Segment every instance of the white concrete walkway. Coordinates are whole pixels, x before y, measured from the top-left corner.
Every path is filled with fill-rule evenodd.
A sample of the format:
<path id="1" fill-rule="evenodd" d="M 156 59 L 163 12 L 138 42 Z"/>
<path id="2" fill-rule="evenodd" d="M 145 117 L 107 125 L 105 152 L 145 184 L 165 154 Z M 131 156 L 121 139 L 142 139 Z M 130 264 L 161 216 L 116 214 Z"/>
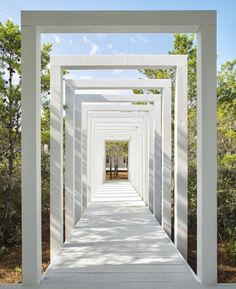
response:
<path id="1" fill-rule="evenodd" d="M 106 182 L 92 200 L 91 204 L 76 227 L 73 231 L 69 240 L 62 249 L 60 254 L 53 263 L 47 272 L 45 277 L 41 284 L 40 288 L 53 288 L 102 289 L 121 289 L 125 288 L 130 289 L 159 289 L 208 288 L 198 284 L 195 280 L 184 260 L 150 212 L 129 182 Z"/>

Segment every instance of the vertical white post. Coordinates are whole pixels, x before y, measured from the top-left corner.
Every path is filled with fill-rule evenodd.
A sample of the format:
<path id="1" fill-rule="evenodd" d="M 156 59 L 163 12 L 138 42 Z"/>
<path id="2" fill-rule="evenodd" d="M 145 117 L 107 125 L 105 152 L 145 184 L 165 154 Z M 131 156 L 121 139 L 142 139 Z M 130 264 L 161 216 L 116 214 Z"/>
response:
<path id="1" fill-rule="evenodd" d="M 148 207 L 149 205 L 149 184 L 148 186 L 149 178 L 149 142 L 150 130 L 149 126 L 150 118 L 150 112 L 149 110 L 145 119 L 144 128 L 144 135 L 143 133 L 144 141 L 144 152 L 143 156 L 144 160 L 144 167 L 145 179 L 144 184 L 146 199 L 146 203 Z"/>
<path id="2" fill-rule="evenodd" d="M 101 159 L 100 166 L 100 187 L 103 183 L 103 174 L 104 164 L 103 166 L 104 162 L 104 142 L 102 138 L 101 142 L 101 146 L 100 161 Z"/>
<path id="3" fill-rule="evenodd" d="M 153 196 L 155 191 L 154 182 L 154 136 L 154 111 L 150 111 L 149 113 L 150 117 L 149 122 L 149 208 L 152 213 L 153 213 Z"/>
<path id="4" fill-rule="evenodd" d="M 146 121 L 146 115 L 144 118 L 144 123 L 142 123 L 141 128 L 141 155 L 140 153 L 141 159 L 141 175 L 140 175 L 142 182 L 142 189 L 143 199 L 146 204 L 148 204 L 147 196 L 146 193 L 146 189 L 145 184 L 146 186 L 146 170 L 145 163 L 146 165 L 145 155 L 146 157 L 145 153 L 146 147 L 145 148 L 146 140 L 145 142 L 146 127 L 145 129 Z"/>
<path id="5" fill-rule="evenodd" d="M 63 242 L 63 98 L 62 71 L 61 67 L 57 66 L 52 66 L 50 73 L 50 97 L 51 95 L 50 104 L 50 256 L 51 262 L 59 251 Z"/>
<path id="6" fill-rule="evenodd" d="M 154 205 L 154 215 L 157 221 L 161 224 L 161 214 L 162 192 L 162 165 L 161 167 L 162 159 L 162 140 L 161 142 L 162 136 L 161 138 L 162 133 L 161 120 L 161 97 L 158 96 L 156 103 L 154 107 L 155 123 L 154 144 L 154 154 L 155 176 L 155 186 L 154 201 L 153 199 Z"/>
<path id="7" fill-rule="evenodd" d="M 22 114 L 22 255 L 23 283 L 26 285 L 37 285 L 41 278 L 41 266 L 42 262 L 41 243 L 41 108 L 40 85 L 40 34 L 35 26 L 22 26 Z"/>
<path id="8" fill-rule="evenodd" d="M 81 183 L 81 179 L 82 171 L 81 164 L 82 160 L 81 153 L 81 100 L 78 94 L 74 101 L 75 103 L 75 222 L 76 224 L 79 220 L 81 216 L 82 212 L 82 200 Z"/>
<path id="9" fill-rule="evenodd" d="M 171 85 L 162 89 L 166 91 L 164 91 L 162 101 L 162 226 L 170 238 L 171 236 Z"/>
<path id="10" fill-rule="evenodd" d="M 148 131 L 147 122 L 147 117 L 145 114 L 144 121 L 144 122 L 142 126 L 142 132 L 141 136 L 142 140 L 142 155 L 141 153 L 142 159 L 142 173 L 141 177 L 143 177 L 143 184 L 142 189 L 144 197 L 144 201 L 148 207 L 149 194 L 148 196 L 147 182 L 148 170 L 147 168 L 148 164 L 147 160 L 148 156 L 147 149 L 147 135 Z"/>
<path id="11" fill-rule="evenodd" d="M 142 156 L 141 133 L 141 124 L 139 128 L 138 127 L 138 132 L 137 136 L 133 145 L 135 148 L 135 155 L 138 156 L 137 159 L 138 160 L 137 165 L 135 168 L 135 181 L 137 185 L 139 194 L 140 195 L 142 199 L 144 199 L 143 195 L 142 186 Z"/>
<path id="12" fill-rule="evenodd" d="M 91 161 L 92 160 L 92 156 L 94 151 L 94 149 L 92 146 L 93 140 L 94 128 L 95 127 L 91 126 L 91 121 L 93 124 L 93 122 L 89 117 L 87 124 L 88 128 L 87 141 L 87 202 L 88 204 L 91 200 L 91 197 L 93 193 L 95 193 L 92 187 L 91 176 L 93 174 L 94 170 L 94 164 L 96 164 Z M 97 162 L 96 165 L 98 165 Z"/>
<path id="13" fill-rule="evenodd" d="M 90 118 L 88 118 L 87 123 L 87 129 L 86 127 L 87 133 L 87 141 L 86 139 L 87 154 L 86 159 L 87 157 L 87 170 L 86 174 L 87 178 L 86 184 L 87 182 L 87 189 L 86 196 L 87 194 L 86 200 L 87 198 L 87 204 L 89 203 L 91 195 L 91 184 L 90 173 L 91 173 L 90 169 L 91 151 L 92 147 L 91 140 L 91 122 L 92 122 Z M 94 165 L 99 165 L 96 163 L 94 163 Z M 95 171 L 97 172 L 96 169 Z M 96 176 L 97 178 L 97 175 Z"/>
<path id="14" fill-rule="evenodd" d="M 106 180 L 106 147 L 104 139 L 103 142 L 103 184 Z"/>
<path id="15" fill-rule="evenodd" d="M 87 205 L 87 150 L 87 115 L 85 114 L 83 109 L 82 108 L 81 117 L 81 128 L 82 126 L 81 133 L 81 147 L 82 161 L 81 165 L 82 173 L 81 183 L 82 201 L 82 214 Z M 84 124 L 86 121 L 86 127 Z"/>
<path id="16" fill-rule="evenodd" d="M 95 134 L 94 125 L 91 130 L 90 128 L 90 135 L 89 133 L 90 141 L 88 138 L 88 144 L 89 152 L 87 158 L 88 156 L 88 162 L 87 160 L 88 165 L 91 169 L 91 171 L 87 170 L 87 171 L 89 174 L 89 178 L 90 190 L 92 193 L 93 195 L 96 191 L 97 175 L 97 173 L 94 174 L 92 173 L 96 171 L 95 164 L 96 166 L 98 165 L 97 160 L 98 139 L 98 137 L 96 133 Z M 91 119 L 90 118 L 88 122 L 89 124 L 91 123 Z M 92 149 L 92 146 L 94 146 L 94 149 Z"/>
<path id="17" fill-rule="evenodd" d="M 174 167 L 175 189 L 175 203 L 174 240 L 176 246 L 184 258 L 187 259 L 187 230 L 188 226 L 187 221 L 187 211 L 188 197 L 187 190 L 188 158 L 187 153 L 188 149 L 187 144 L 187 92 L 188 94 L 187 85 L 187 60 L 185 65 L 177 67 L 176 72 L 176 77 L 175 108 L 175 117 L 174 140 Z"/>
<path id="18" fill-rule="evenodd" d="M 216 185 L 217 173 L 216 169 L 217 167 L 216 159 L 217 149 L 216 126 L 216 27 L 214 26 L 202 27 L 198 33 L 197 60 L 197 65 L 198 69 L 197 74 L 198 89 L 197 98 L 197 275 L 201 282 L 205 284 L 215 284 L 217 281 L 217 193 Z"/>
<path id="19" fill-rule="evenodd" d="M 74 89 L 70 87 L 66 83 L 66 100 L 65 105 L 66 103 L 65 124 L 65 237 L 67 241 L 75 224 L 75 137 L 74 139 L 75 126 L 74 111 L 75 113 L 74 96 Z"/>

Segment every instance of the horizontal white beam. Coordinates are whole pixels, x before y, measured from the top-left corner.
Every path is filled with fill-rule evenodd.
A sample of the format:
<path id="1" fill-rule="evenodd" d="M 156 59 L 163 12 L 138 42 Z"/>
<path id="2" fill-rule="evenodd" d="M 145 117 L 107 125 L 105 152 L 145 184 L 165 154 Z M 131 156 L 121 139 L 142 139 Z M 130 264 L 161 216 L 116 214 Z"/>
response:
<path id="1" fill-rule="evenodd" d="M 96 122 L 94 127 L 98 129 L 106 128 L 109 129 L 118 129 L 116 128 L 124 129 L 128 128 L 133 127 L 133 128 L 138 126 L 139 124 L 140 126 L 140 122 L 132 123 L 120 123 L 122 124 L 115 122 L 116 123 L 110 122 L 112 123 L 106 123 L 108 124 L 103 123 L 97 124 Z"/>
<path id="2" fill-rule="evenodd" d="M 125 119 L 125 122 L 127 118 L 130 118 L 130 115 L 131 113 L 126 111 L 123 112 L 117 111 L 112 112 L 110 111 L 101 112 L 97 111 L 89 111 L 88 114 L 88 116 L 96 116 L 98 118 L 103 119 L 110 118 L 112 114 L 113 119 L 114 118 L 120 118 L 122 122 L 122 119 Z M 137 112 L 133 111 L 132 114 L 132 118 L 140 118 L 144 117 L 147 113 L 142 111 Z"/>
<path id="3" fill-rule="evenodd" d="M 166 86 L 170 86 L 171 82 L 169 79 L 158 79 L 160 80 L 152 79 L 99 79 L 82 79 L 78 80 L 70 80 L 66 82 L 76 89 L 86 90 L 109 89 L 120 89 L 124 90 L 129 89 L 156 89 L 160 88 L 161 89 Z"/>
<path id="4" fill-rule="evenodd" d="M 93 92 L 93 94 L 89 93 L 90 94 L 81 94 L 77 92 L 75 95 L 75 97 L 79 98 L 79 101 L 84 102 L 88 101 L 89 102 L 97 102 L 95 103 L 102 102 L 135 102 L 139 101 L 144 102 L 155 102 L 160 95 L 161 94 L 133 94 L 135 93 L 129 94 L 98 94 Z"/>
<path id="5" fill-rule="evenodd" d="M 85 109 L 88 111 L 97 111 L 101 113 L 108 111 L 122 111 L 135 112 L 142 111 L 146 112 L 153 111 L 153 107 L 148 105 L 141 105 L 123 104 L 119 104 L 121 103 L 114 105 L 106 105 L 100 108 L 96 105 L 91 104 L 87 105 L 83 103 L 82 106 L 82 110 Z M 131 116 L 132 118 L 132 115 Z"/>
<path id="6" fill-rule="evenodd" d="M 104 141 L 129 141 L 131 139 L 132 135 L 126 135 L 122 134 L 124 135 L 103 135 L 104 139 Z"/>
<path id="7" fill-rule="evenodd" d="M 93 55 L 67 56 L 51 56 L 50 63 L 51 61 L 51 65 L 60 66 L 64 69 L 74 70 L 103 69 L 134 69 L 136 70 L 144 68 L 151 69 L 172 69 L 178 66 L 184 65 L 186 62 L 186 55 Z"/>
<path id="8" fill-rule="evenodd" d="M 198 32 L 200 25 L 210 25 L 214 23 L 214 19 L 215 11 L 22 11 L 21 15 L 22 25 L 28 26 L 32 25 L 39 26 L 41 33 L 93 33 L 97 32 L 104 33 L 174 33 L 176 32 L 183 33 Z"/>

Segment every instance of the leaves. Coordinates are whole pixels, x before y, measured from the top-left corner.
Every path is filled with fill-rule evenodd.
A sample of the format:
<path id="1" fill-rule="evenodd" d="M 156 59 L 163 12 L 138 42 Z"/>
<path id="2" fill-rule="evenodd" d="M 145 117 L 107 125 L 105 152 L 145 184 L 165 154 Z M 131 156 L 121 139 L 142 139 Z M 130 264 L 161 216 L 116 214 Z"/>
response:
<path id="1" fill-rule="evenodd" d="M 217 92 L 218 102 L 226 102 L 230 103 L 231 101 L 235 100 L 236 96 L 236 59 L 231 60 L 233 61 L 228 61 L 224 64 L 221 67 L 220 71 L 218 72 L 217 83 Z"/>
<path id="2" fill-rule="evenodd" d="M 21 34 L 19 26 L 8 20 L 5 25 L 0 23 L 0 109 L 0 209 L 0 244 L 10 244 L 20 242 L 21 220 Z M 42 50 L 42 78 L 43 108 L 45 108 L 43 113 L 44 121 L 42 126 L 45 136 L 45 143 L 49 143 L 49 117 L 48 98 L 45 97 L 49 89 L 50 77 L 48 64 L 52 45 L 48 43 L 43 45 Z M 49 194 L 48 180 L 45 185 Z M 50 171 L 45 169 L 45 172 Z"/>
<path id="3" fill-rule="evenodd" d="M 124 141 L 113 141 L 109 142 L 106 142 L 106 158 L 114 158 L 127 157 L 128 155 L 128 142 Z"/>

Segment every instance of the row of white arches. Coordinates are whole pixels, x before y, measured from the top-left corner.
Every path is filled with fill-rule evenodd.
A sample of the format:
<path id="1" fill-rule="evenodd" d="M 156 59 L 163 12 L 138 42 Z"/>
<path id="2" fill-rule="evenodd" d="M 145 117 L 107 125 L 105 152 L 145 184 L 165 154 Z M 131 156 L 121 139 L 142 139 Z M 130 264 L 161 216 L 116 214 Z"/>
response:
<path id="1" fill-rule="evenodd" d="M 170 33 L 197 33 L 197 106 L 198 112 L 197 121 L 198 127 L 197 172 L 198 176 L 197 185 L 198 212 L 197 217 L 198 228 L 197 241 L 198 245 L 197 258 L 197 275 L 200 281 L 207 284 L 215 284 L 217 280 L 217 260 L 216 245 L 217 241 L 216 206 L 216 62 L 216 11 L 22 11 L 22 18 L 22 164 L 22 228 L 23 284 L 36 285 L 41 279 L 41 212 L 40 137 L 40 37 L 41 33 Z M 52 73 L 51 78 L 52 99 L 51 114 L 51 134 L 52 138 L 51 147 L 51 176 L 54 181 L 51 185 L 51 197 L 52 201 L 51 212 L 54 217 L 51 231 L 56 249 L 60 247 L 63 233 L 62 195 L 63 183 L 63 106 L 61 99 L 62 91 L 62 74 L 64 69 L 118 69 L 167 68 L 176 69 L 175 105 L 174 160 L 175 196 L 175 243 L 181 252 L 185 247 L 186 227 L 187 177 L 187 150 L 186 123 L 187 84 L 186 79 L 187 69 L 186 60 L 172 56 L 173 62 L 169 60 L 170 56 L 141 56 L 125 57 L 112 55 L 106 58 L 102 56 L 93 58 L 87 56 L 79 58 L 73 57 L 60 57 L 52 65 L 58 73 Z M 160 209 L 156 212 L 161 213 Z"/>
<path id="2" fill-rule="evenodd" d="M 66 188 L 65 201 L 65 230 L 67 238 L 90 200 L 92 195 L 103 182 L 104 162 L 104 140 L 114 137 L 114 127 L 112 131 L 104 127 L 99 133 L 94 120 L 96 115 L 104 116 L 110 114 L 106 121 L 111 123 L 115 119 L 120 117 L 132 118 L 134 114 L 142 120 L 137 130 L 133 128 L 133 137 L 125 132 L 119 124 L 113 124 L 119 134 L 130 141 L 130 180 L 151 210 L 156 218 L 163 226 L 170 237 L 171 233 L 171 94 L 172 84 L 170 79 L 139 79 L 103 80 L 67 80 L 65 87 L 66 111 L 66 143 L 65 166 L 65 184 Z M 174 238 L 176 246 L 186 259 L 187 253 L 187 56 L 161 56 L 98 56 L 86 57 L 80 56 L 52 57 L 51 62 L 51 193 L 51 259 L 53 259 L 63 243 L 63 220 L 62 199 L 63 179 L 62 140 L 63 130 L 62 126 L 63 112 L 62 94 L 63 96 L 62 75 L 63 69 L 98 69 L 110 67 L 127 68 L 151 67 L 172 69 L 176 72 L 175 83 L 175 133 L 174 150 L 175 164 L 174 168 L 175 176 L 175 234 Z M 93 95 L 92 91 L 96 89 L 159 89 L 160 93 L 156 95 Z M 134 105 L 138 101 L 145 101 L 149 105 Z M 81 95 L 80 90 L 90 90 L 88 95 Z M 115 102 L 110 105 L 106 102 Z"/>

